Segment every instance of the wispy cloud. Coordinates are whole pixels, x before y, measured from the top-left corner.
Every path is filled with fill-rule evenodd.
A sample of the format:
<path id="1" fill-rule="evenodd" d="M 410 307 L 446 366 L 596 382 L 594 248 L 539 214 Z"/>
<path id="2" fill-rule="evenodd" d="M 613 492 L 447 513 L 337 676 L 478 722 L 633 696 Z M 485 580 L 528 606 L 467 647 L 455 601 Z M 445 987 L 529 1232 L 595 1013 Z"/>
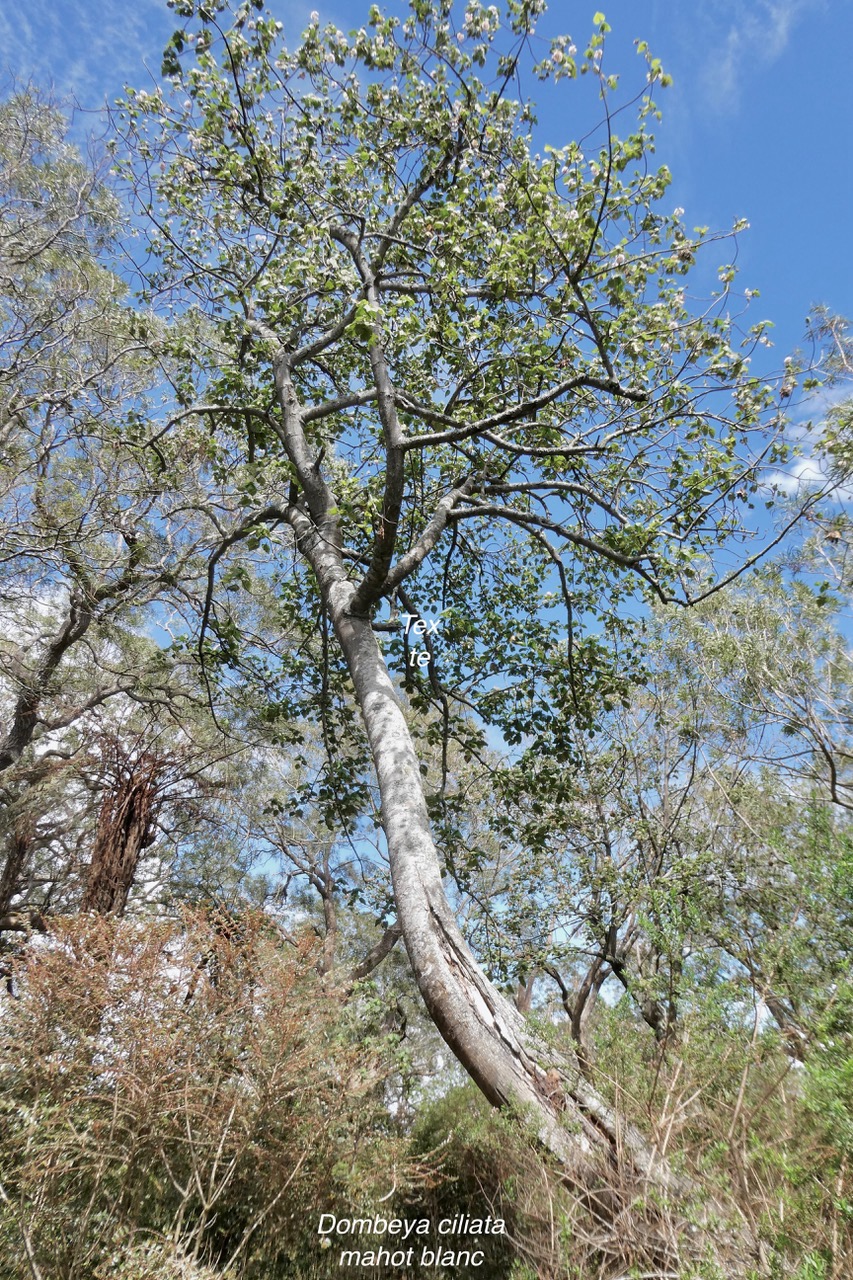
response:
<path id="1" fill-rule="evenodd" d="M 126 82 L 144 88 L 149 73 L 158 78 L 164 44 L 181 21 L 163 0 L 36 0 L 0 5 L 0 81 L 33 82 L 69 106 L 75 104 L 87 111 L 96 111 L 121 93 Z M 286 38 L 293 43 L 307 24 L 311 8 L 322 9 L 324 20 L 334 20 L 333 6 L 316 0 L 269 0 L 272 11 L 284 21 Z"/>
<path id="2" fill-rule="evenodd" d="M 768 483 L 791 496 L 823 488 L 831 502 L 847 504 L 853 501 L 853 489 L 849 482 L 842 483 L 826 469 L 833 464 L 825 446 L 825 435 L 830 414 L 841 405 L 853 401 L 853 381 L 845 380 L 834 385 L 821 387 L 810 393 L 803 399 L 786 431 L 786 437 L 797 453 L 784 468 L 774 469 L 767 477 Z"/>
<path id="3" fill-rule="evenodd" d="M 795 460 L 784 470 L 778 469 L 768 474 L 765 483 L 790 497 L 801 499 L 807 494 L 821 493 L 824 500 L 831 506 L 849 507 L 853 499 L 853 488 L 850 484 L 829 475 L 823 468 L 820 461 L 813 457 L 802 457 Z"/>
<path id="4" fill-rule="evenodd" d="M 808 393 L 798 405 L 788 428 L 787 435 L 790 440 L 802 446 L 814 447 L 815 443 L 823 436 L 828 416 L 839 406 L 853 401 L 853 380 L 845 379 L 831 385 L 823 386 Z"/>
<path id="5" fill-rule="evenodd" d="M 5 78 L 12 77 L 18 81 L 32 80 L 41 87 L 52 90 L 57 97 L 80 105 L 85 110 L 96 110 L 119 93 L 126 81 L 141 81 L 144 75 L 143 59 L 158 70 L 160 53 L 177 20 L 161 0 L 138 0 L 133 4 L 120 4 L 113 0 L 29 0 L 29 4 L 0 7 L 0 64 Z"/>
<path id="6" fill-rule="evenodd" d="M 737 107 L 743 78 L 757 65 L 769 66 L 784 53 L 799 22 L 810 11 L 823 7 L 824 0 L 717 0 L 706 11 L 706 16 L 712 16 L 718 33 L 706 58 L 700 78 L 708 103 L 718 111 L 732 111 Z"/>
<path id="7" fill-rule="evenodd" d="M 788 495 L 792 495 L 815 489 L 828 487 L 831 481 L 816 459 L 809 457 L 797 458 L 785 471 L 776 469 L 768 477 L 769 483 Z"/>

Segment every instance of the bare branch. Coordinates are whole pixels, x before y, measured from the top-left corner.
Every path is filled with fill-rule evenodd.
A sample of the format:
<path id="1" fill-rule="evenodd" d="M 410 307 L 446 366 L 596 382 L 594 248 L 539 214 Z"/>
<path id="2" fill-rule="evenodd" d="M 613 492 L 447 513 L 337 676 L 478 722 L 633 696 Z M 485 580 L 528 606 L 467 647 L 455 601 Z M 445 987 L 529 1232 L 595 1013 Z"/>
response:
<path id="1" fill-rule="evenodd" d="M 358 964 L 351 969 L 349 976 L 349 982 L 354 983 L 368 977 L 382 962 L 393 949 L 402 936 L 402 928 L 398 922 L 394 922 L 394 924 L 388 927 L 378 941 Z"/>
<path id="2" fill-rule="evenodd" d="M 472 492 L 476 487 L 476 478 L 472 476 L 441 499 L 421 536 L 411 549 L 389 570 L 383 585 L 383 594 L 388 594 L 408 577 L 418 567 L 434 548 L 447 525 L 455 503 Z"/>

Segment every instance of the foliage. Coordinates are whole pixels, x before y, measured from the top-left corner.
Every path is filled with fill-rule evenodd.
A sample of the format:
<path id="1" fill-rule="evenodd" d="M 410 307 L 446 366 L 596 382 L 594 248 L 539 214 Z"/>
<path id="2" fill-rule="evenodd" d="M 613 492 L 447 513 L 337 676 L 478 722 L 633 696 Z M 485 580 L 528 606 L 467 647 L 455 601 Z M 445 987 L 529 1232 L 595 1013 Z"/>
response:
<path id="1" fill-rule="evenodd" d="M 317 459 L 325 512 L 331 511 L 350 563 L 369 565 L 363 601 L 372 610 L 380 594 L 421 616 L 443 615 L 427 675 L 409 666 L 413 637 L 392 632 L 386 651 L 418 710 L 434 705 L 471 750 L 478 738 L 457 707 L 469 706 L 513 744 L 530 735 L 558 753 L 566 715 L 587 722 L 621 690 L 636 667 L 619 604 L 636 589 L 664 596 L 698 591 L 705 558 L 722 542 L 744 538 L 743 506 L 756 491 L 761 467 L 785 448 L 778 430 L 765 433 L 773 388 L 748 371 L 763 325 L 741 335 L 727 316 L 732 271 L 722 269 L 723 289 L 701 316 L 687 311 L 683 279 L 708 236 L 688 234 L 680 215 L 662 211 L 670 174 L 652 167 L 652 87 L 667 78 L 651 55 L 636 131 L 620 141 L 607 126 L 589 159 L 575 142 L 533 153 L 531 106 L 508 97 L 542 6 L 525 3 L 507 13 L 472 7 L 457 30 L 452 6 L 421 4 L 402 23 L 372 8 L 368 25 L 349 35 L 313 20 L 294 49 L 282 48 L 276 20 L 258 7 L 176 5 L 185 24 L 172 40 L 156 91 L 130 91 L 117 121 L 135 158 L 123 164 L 158 259 L 147 296 L 206 317 L 215 329 L 214 350 L 179 339 L 186 383 L 180 402 L 215 406 L 220 451 L 243 447 L 238 477 L 247 505 L 298 496 L 316 506 L 307 470 Z M 607 98 L 615 89 L 597 73 L 606 26 L 602 21 L 578 62 L 559 40 L 536 74 L 559 81 L 585 68 Z M 279 343 L 305 424 L 304 450 L 281 434 L 282 385 L 272 357 Z M 315 607 L 310 574 L 298 558 L 286 566 L 288 618 Z M 389 462 L 391 399 L 398 456 Z M 568 625 L 568 652 L 556 645 Z"/>
<path id="2" fill-rule="evenodd" d="M 5 1206 L 4 1255 L 25 1265 L 25 1249 L 46 1278 L 71 1274 L 114 1274 L 113 1252 L 140 1268 L 151 1246 L 215 1265 L 219 1274 L 239 1265 L 240 1275 L 289 1274 L 315 1256 L 317 1214 L 364 1208 L 372 1197 L 385 1193 L 389 1165 L 402 1187 L 422 1175 L 405 1150 L 384 1104 L 384 1087 L 395 1065 L 393 1045 L 371 1021 L 369 1002 L 342 1008 L 333 990 L 323 991 L 314 971 L 311 936 L 291 946 L 278 940 L 265 917 L 246 912 L 238 918 L 188 916 L 178 925 L 78 919 L 57 920 L 51 938 L 14 964 L 14 999 L 5 998 L 0 1016 L 4 1118 L 0 1165 Z"/>

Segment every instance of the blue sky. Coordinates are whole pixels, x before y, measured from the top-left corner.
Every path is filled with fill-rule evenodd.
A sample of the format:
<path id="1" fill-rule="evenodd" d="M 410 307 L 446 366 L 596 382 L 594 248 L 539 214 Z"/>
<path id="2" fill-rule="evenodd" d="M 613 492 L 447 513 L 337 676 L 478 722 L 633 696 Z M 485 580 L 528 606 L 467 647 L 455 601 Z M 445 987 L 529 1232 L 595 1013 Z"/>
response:
<path id="1" fill-rule="evenodd" d="M 685 207 L 687 224 L 727 228 L 737 216 L 750 219 L 750 231 L 739 240 L 740 283 L 761 292 L 754 316 L 775 320 L 778 358 L 801 341 L 809 306 L 821 302 L 842 313 L 853 314 L 853 259 L 850 212 L 853 207 L 853 67 L 853 4 L 846 0 L 678 0 L 554 0 L 543 27 L 548 34 L 567 30 L 581 47 L 591 29 L 594 9 L 603 9 L 613 29 L 606 55 L 610 70 L 622 72 L 623 83 L 641 85 L 641 67 L 633 48 L 634 39 L 646 39 L 674 78 L 674 86 L 659 96 L 665 119 L 658 130 L 658 155 L 673 171 L 672 204 Z M 159 70 L 162 47 L 177 22 L 163 0 L 13 0 L 0 9 L 0 56 L 8 77 L 31 78 L 92 111 L 119 93 L 125 81 L 141 86 Z M 362 23 L 370 0 L 272 0 L 271 6 L 292 40 L 302 30 L 311 8 L 346 29 Z M 578 130 L 576 110 L 588 95 L 564 84 L 562 93 L 544 101 L 539 117 L 544 140 L 562 144 Z M 389 0 L 387 8 L 400 12 L 406 0 Z"/>
<path id="2" fill-rule="evenodd" d="M 642 84 L 641 67 L 632 44 L 644 38 L 674 78 L 674 86 L 659 96 L 665 119 L 658 129 L 658 155 L 673 171 L 672 204 L 685 207 L 687 224 L 727 228 L 737 216 L 749 218 L 750 230 L 739 242 L 740 283 L 761 292 L 754 316 L 775 320 L 778 358 L 801 341 L 809 306 L 821 302 L 840 312 L 853 313 L 853 259 L 850 212 L 853 207 L 853 149 L 849 132 L 853 122 L 853 4 L 848 0 L 680 0 L 554 0 L 542 29 L 549 34 L 567 30 L 580 47 L 590 32 L 595 8 L 603 9 L 613 29 L 607 49 L 608 70 L 621 72 L 624 85 Z M 0 55 L 7 75 L 36 80 L 91 111 L 116 96 L 126 81 L 140 86 L 159 69 L 162 47 L 177 22 L 163 0 L 17 0 L 0 9 Z M 271 6 L 292 41 L 305 24 L 311 8 L 348 30 L 364 20 L 369 0 L 272 0 Z M 559 145 L 577 132 L 577 110 L 588 110 L 589 96 L 564 83 L 561 94 L 546 99 L 539 114 L 543 139 Z M 401 12 L 406 0 L 388 0 L 387 8 Z"/>

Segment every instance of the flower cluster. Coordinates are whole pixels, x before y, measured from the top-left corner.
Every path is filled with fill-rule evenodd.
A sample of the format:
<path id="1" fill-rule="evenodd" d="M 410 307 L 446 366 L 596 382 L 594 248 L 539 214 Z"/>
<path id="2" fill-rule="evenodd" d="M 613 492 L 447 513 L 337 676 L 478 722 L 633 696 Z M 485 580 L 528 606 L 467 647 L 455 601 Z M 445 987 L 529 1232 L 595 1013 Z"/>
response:
<path id="1" fill-rule="evenodd" d="M 500 27 L 500 15 L 496 6 L 491 5 L 487 8 L 476 0 L 470 0 L 464 15 L 462 30 L 459 34 L 463 37 L 492 39 Z"/>

